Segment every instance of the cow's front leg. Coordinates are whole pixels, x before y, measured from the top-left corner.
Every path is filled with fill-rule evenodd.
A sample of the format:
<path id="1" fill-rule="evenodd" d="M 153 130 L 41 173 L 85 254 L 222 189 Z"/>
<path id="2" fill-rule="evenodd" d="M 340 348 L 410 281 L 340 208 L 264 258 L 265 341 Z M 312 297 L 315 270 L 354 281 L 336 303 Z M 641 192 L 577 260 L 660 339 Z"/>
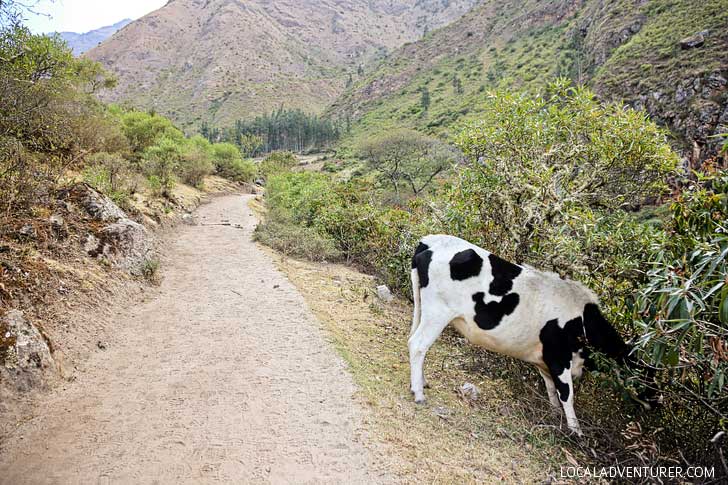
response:
<path id="1" fill-rule="evenodd" d="M 579 436 L 583 436 L 579 423 L 574 410 L 574 386 L 570 366 L 562 370 L 560 374 L 556 375 L 554 369 L 551 369 L 551 374 L 567 419 L 567 424 L 570 430 Z"/>

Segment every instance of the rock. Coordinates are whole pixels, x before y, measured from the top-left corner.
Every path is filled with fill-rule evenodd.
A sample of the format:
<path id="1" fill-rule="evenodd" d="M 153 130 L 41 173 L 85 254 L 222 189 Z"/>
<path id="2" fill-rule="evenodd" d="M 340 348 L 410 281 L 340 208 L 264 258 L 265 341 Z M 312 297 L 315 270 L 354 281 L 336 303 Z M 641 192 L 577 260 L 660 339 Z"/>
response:
<path id="1" fill-rule="evenodd" d="M 84 210 L 93 218 L 102 221 L 114 221 L 128 218 L 122 209 L 117 206 L 112 200 L 98 192 L 86 184 L 77 186 L 74 190 L 80 195 L 80 203 Z"/>
<path id="2" fill-rule="evenodd" d="M 679 43 L 682 49 L 688 49 L 702 47 L 700 46 L 704 45 L 705 39 L 703 32 L 700 32 L 696 34 L 686 38 L 682 39 Z"/>
<path id="3" fill-rule="evenodd" d="M 65 239 L 68 235 L 68 231 L 65 225 L 64 219 L 59 215 L 53 214 L 49 219 L 50 225 L 51 223 L 51 228 L 55 236 L 60 239 Z"/>
<path id="4" fill-rule="evenodd" d="M 376 288 L 378 298 L 384 302 L 389 303 L 393 301 L 394 297 L 389 288 L 385 285 L 381 285 Z"/>
<path id="5" fill-rule="evenodd" d="M 450 409 L 440 406 L 442 407 L 437 407 L 432 410 L 432 413 L 440 418 L 445 420 L 449 418 L 452 412 Z"/>
<path id="6" fill-rule="evenodd" d="M 18 234 L 26 238 L 33 239 L 37 238 L 36 237 L 36 233 L 35 229 L 32 225 L 28 224 L 29 225 L 24 225 L 18 232 Z"/>
<path id="7" fill-rule="evenodd" d="M 143 264 L 149 260 L 152 251 L 151 240 L 148 232 L 144 226 L 128 219 L 123 219 L 102 228 L 100 241 L 95 251 L 95 257 L 103 256 L 115 266 L 124 269 L 137 276 L 141 276 Z"/>
<path id="8" fill-rule="evenodd" d="M 707 85 L 712 89 L 720 89 L 728 84 L 728 80 L 719 73 L 721 72 L 713 72 L 707 79 Z"/>
<path id="9" fill-rule="evenodd" d="M 49 347 L 43 335 L 35 325 L 27 320 L 22 312 L 17 310 L 10 310 L 0 320 L 0 381 L 6 380 L 12 383 L 20 390 L 25 391 L 42 382 L 44 370 L 55 367 L 55 363 Z"/>
<path id="10" fill-rule="evenodd" d="M 191 213 L 187 213 L 181 216 L 181 218 L 183 223 L 189 225 L 194 225 L 196 224 L 194 218 Z"/>
<path id="11" fill-rule="evenodd" d="M 479 391 L 475 385 L 471 383 L 466 383 L 461 386 L 460 391 L 461 396 L 465 399 L 469 401 L 476 401 L 479 397 Z"/>
<path id="12" fill-rule="evenodd" d="M 687 100 L 691 95 L 691 94 L 686 88 L 681 85 L 677 87 L 675 94 L 675 103 L 680 104 Z"/>

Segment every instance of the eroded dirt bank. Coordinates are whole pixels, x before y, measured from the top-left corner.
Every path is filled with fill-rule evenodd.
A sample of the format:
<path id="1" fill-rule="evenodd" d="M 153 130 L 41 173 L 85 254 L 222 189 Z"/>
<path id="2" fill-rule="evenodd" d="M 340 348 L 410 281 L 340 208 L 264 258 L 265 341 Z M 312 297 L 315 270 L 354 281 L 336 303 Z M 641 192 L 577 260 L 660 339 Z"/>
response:
<path id="1" fill-rule="evenodd" d="M 302 297 L 249 238 L 256 222 L 247 206 L 248 196 L 227 196 L 216 199 L 196 212 L 198 225 L 183 227 L 169 242 L 161 289 L 155 296 L 123 313 L 105 351 L 94 354 L 86 366 L 87 372 L 43 401 L 43 414 L 19 427 L 5 443 L 0 458 L 0 483 L 194 483 L 211 482 L 382 483 L 390 480 L 384 455 L 363 433 L 361 408 L 353 398 L 355 387 L 341 360 L 328 345 Z"/>

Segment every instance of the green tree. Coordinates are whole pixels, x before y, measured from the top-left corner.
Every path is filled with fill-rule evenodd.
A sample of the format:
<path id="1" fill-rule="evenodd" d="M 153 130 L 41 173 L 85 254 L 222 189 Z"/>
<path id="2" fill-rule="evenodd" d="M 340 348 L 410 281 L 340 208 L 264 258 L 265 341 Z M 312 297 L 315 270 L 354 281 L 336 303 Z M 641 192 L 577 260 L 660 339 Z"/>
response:
<path id="1" fill-rule="evenodd" d="M 430 106 L 431 101 L 429 89 L 426 86 L 421 88 L 421 92 L 420 105 L 422 109 L 423 112 L 427 112 Z"/>
<path id="2" fill-rule="evenodd" d="M 599 103 L 591 91 L 582 87 L 571 87 L 568 82 L 562 80 L 551 85 L 546 96 L 498 92 L 488 97 L 483 118 L 468 125 L 457 138 L 457 144 L 470 159 L 471 165 L 461 180 L 466 184 L 477 183 L 479 187 L 471 196 L 483 219 L 493 231 L 494 237 L 516 242 L 516 252 L 510 256 L 519 261 L 527 260 L 532 247 L 537 250 L 539 237 L 560 226 L 573 211 L 626 209 L 643 203 L 646 198 L 657 196 L 665 190 L 667 176 L 678 166 L 678 159 L 667 142 L 667 135 L 640 112 L 617 105 Z"/>
<path id="3" fill-rule="evenodd" d="M 418 196 L 430 186 L 432 182 L 438 175 L 458 161 L 460 156 L 456 149 L 437 140 L 417 132 L 409 130 L 399 130 L 370 138 L 358 146 L 359 156 L 366 159 L 370 167 L 378 173 L 382 182 L 394 189 L 396 201 L 401 202 L 402 198 L 401 194 L 403 186 L 408 187 L 414 196 Z"/>

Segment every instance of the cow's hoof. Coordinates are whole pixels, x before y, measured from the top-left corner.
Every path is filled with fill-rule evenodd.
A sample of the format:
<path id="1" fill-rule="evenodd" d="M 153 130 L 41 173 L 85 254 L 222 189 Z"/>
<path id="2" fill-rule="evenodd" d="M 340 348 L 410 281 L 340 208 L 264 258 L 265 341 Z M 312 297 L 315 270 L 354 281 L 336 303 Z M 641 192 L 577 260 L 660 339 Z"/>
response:
<path id="1" fill-rule="evenodd" d="M 426 403 L 426 399 L 424 398 L 420 399 L 415 399 L 415 404 L 420 405 L 424 405 Z"/>
<path id="2" fill-rule="evenodd" d="M 430 389 L 430 386 L 428 382 L 426 380 L 423 387 L 426 389 Z"/>

